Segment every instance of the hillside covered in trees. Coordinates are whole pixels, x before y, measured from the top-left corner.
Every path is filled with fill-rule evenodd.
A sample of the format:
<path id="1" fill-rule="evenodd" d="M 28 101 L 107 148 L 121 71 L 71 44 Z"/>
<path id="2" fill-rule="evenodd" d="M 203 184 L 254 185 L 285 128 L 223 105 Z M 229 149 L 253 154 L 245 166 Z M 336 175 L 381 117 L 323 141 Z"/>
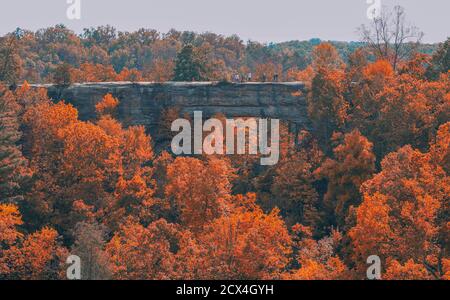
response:
<path id="1" fill-rule="evenodd" d="M 382 279 L 450 279 L 450 99 L 449 40 L 435 47 L 402 45 L 398 48 L 387 45 L 324 43 L 316 41 L 263 45 L 252 42 L 245 44 L 237 37 L 171 31 L 163 35 L 151 30 L 142 30 L 132 33 L 118 33 L 111 27 L 88 29 L 80 37 L 60 25 L 34 33 L 20 30 L 1 39 L 0 54 L 0 169 L 0 279 L 66 279 L 67 257 L 73 253 L 82 259 L 82 279 L 366 279 L 367 257 L 377 255 L 382 261 Z M 313 126 L 312 131 L 290 132 L 283 125 L 281 129 L 281 159 L 275 166 L 261 166 L 257 155 L 174 156 L 168 151 L 155 151 L 153 139 L 143 126 L 124 127 L 116 118 L 119 101 L 108 93 L 96 106 L 97 118 L 87 121 L 79 120 L 77 109 L 60 99 L 49 100 L 46 89 L 33 89 L 28 82 L 55 81 L 66 84 L 76 81 L 145 80 L 164 81 L 183 77 L 187 69 L 198 80 L 229 80 L 234 73 L 254 73 L 254 80 L 263 75 L 279 74 L 285 80 L 302 80 L 307 86 L 308 114 Z M 170 122 L 180 116 L 176 108 L 168 108 L 157 135 L 170 137 Z M 408 48 L 407 55 L 401 55 L 402 46 Z"/>
<path id="2" fill-rule="evenodd" d="M 21 29 L 0 38 L 0 62 L 3 67 L 0 74 L 0 80 L 18 84 L 26 80 L 30 83 L 48 83 L 61 80 L 58 76 L 58 67 L 71 73 L 70 80 L 74 82 L 129 81 L 166 81 L 174 79 L 174 71 L 178 53 L 187 45 L 191 46 L 194 57 L 203 65 L 198 80 L 231 80 L 234 74 L 240 74 L 243 78 L 249 73 L 253 74 L 253 81 L 262 81 L 264 73 L 269 81 L 278 73 L 281 80 L 295 80 L 296 71 L 305 69 L 312 61 L 312 49 L 321 43 L 321 39 L 312 39 L 308 41 L 294 41 L 276 44 L 263 44 L 253 41 L 244 42 L 237 36 L 224 36 L 212 33 L 181 32 L 173 30 L 166 33 L 161 33 L 155 30 L 141 29 L 134 32 L 118 32 L 114 27 L 108 26 L 86 29 L 79 36 L 62 24 L 34 32 Z M 364 42 L 331 42 L 338 51 L 342 59 L 348 61 L 350 54 L 363 46 Z M 418 51 L 430 55 L 439 46 L 420 44 Z"/>

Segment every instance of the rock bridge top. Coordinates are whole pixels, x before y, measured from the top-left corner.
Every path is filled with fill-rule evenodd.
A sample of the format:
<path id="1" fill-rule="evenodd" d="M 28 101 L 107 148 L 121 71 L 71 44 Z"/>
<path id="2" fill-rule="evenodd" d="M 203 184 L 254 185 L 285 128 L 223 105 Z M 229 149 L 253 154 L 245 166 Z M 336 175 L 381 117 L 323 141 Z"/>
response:
<path id="1" fill-rule="evenodd" d="M 141 82 L 137 83 L 125 82 L 107 82 L 103 83 L 88 83 L 74 84 L 68 87 L 60 87 L 53 85 L 34 85 L 34 87 L 42 87 L 47 88 L 49 96 L 55 100 L 63 100 L 77 107 L 81 120 L 87 120 L 96 118 L 95 104 L 99 102 L 105 94 L 110 93 L 121 101 L 118 110 L 118 117 L 126 125 L 143 125 L 150 129 L 157 125 L 162 111 L 170 107 L 178 107 L 182 113 L 191 113 L 195 111 L 203 111 L 203 116 L 207 118 L 219 113 L 223 114 L 227 117 L 252 117 L 275 118 L 289 122 L 297 129 L 310 127 L 307 112 L 307 106 L 305 98 L 305 85 L 300 82 L 259 82 L 237 83 L 203 82 L 177 82 L 155 83 Z"/>

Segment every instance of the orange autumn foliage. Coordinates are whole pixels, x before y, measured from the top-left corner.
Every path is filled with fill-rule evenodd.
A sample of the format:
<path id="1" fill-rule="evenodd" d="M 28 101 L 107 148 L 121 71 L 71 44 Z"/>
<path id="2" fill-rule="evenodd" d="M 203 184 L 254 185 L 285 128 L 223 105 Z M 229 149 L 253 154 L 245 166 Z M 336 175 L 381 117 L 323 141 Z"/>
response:
<path id="1" fill-rule="evenodd" d="M 114 195 L 116 199 L 115 207 L 113 208 L 116 218 L 122 219 L 126 216 L 133 215 L 144 221 L 154 218 L 155 213 L 152 208 L 155 203 L 153 196 L 155 192 L 152 181 L 146 173 L 136 173 L 132 178 L 128 179 L 121 177 L 119 178 L 115 187 L 115 191 Z"/>
<path id="2" fill-rule="evenodd" d="M 268 63 L 262 64 L 258 64 L 255 68 L 255 72 L 254 77 L 259 81 L 265 81 L 272 82 L 274 78 L 277 74 L 280 78 L 282 74 L 282 66 L 278 64 L 275 64 L 270 62 Z"/>
<path id="3" fill-rule="evenodd" d="M 58 138 L 63 141 L 62 161 L 63 163 L 60 171 L 62 175 L 65 174 L 70 177 L 78 184 L 85 183 L 102 182 L 109 176 L 117 172 L 118 162 L 120 158 L 119 153 L 120 139 L 109 136 L 100 128 L 94 124 L 77 121 L 71 124 L 62 129 L 58 133 Z"/>
<path id="4" fill-rule="evenodd" d="M 408 145 L 401 149 L 386 156 L 382 163 L 382 171 L 363 184 L 361 191 L 365 196 L 362 204 L 357 210 L 356 226 L 352 228 L 349 234 L 353 241 L 355 260 L 362 265 L 364 258 L 375 253 L 387 261 L 389 257 L 403 258 L 399 263 L 403 263 L 410 259 L 422 264 L 427 269 L 431 276 L 440 277 L 439 270 L 440 259 L 445 251 L 445 237 L 440 236 L 440 228 L 444 228 L 446 221 L 440 217 L 446 212 L 445 204 L 450 193 L 450 185 L 449 178 L 441 167 L 431 163 L 430 156 L 413 149 Z"/>
<path id="5" fill-rule="evenodd" d="M 64 279 L 64 263 L 69 253 L 62 243 L 74 254 L 81 253 L 84 279 L 216 279 L 249 280 L 269 279 L 314 280 L 366 279 L 367 256 L 379 255 L 382 263 L 382 280 L 450 279 L 449 245 L 450 241 L 449 203 L 450 139 L 450 72 L 428 78 L 429 56 L 417 55 L 400 63 L 396 73 L 386 60 L 372 61 L 363 48 L 352 53 L 346 68 L 337 49 L 327 42 L 314 48 L 311 65 L 300 71 L 296 67 L 308 65 L 289 49 L 287 78 L 278 58 L 249 43 L 254 52 L 269 56 L 257 60 L 229 50 L 233 41 L 205 34 L 197 52 L 205 61 L 204 78 L 223 81 L 236 71 L 242 74 L 254 73 L 252 79 L 272 80 L 274 73 L 286 79 L 305 81 L 308 94 L 295 90 L 290 94 L 301 103 L 305 95 L 312 131 L 300 130 L 291 124 L 281 127 L 280 160 L 276 166 L 260 166 L 256 155 L 174 157 L 165 150 L 173 135 L 170 129 L 173 120 L 180 117 L 181 108 L 162 106 L 157 128 L 123 124 L 115 118 L 120 102 L 110 93 L 96 104 L 97 119 L 85 121 L 78 120 L 78 112 L 71 104 L 50 102 L 44 89 L 35 88 L 26 82 L 13 91 L 0 86 L 0 97 L 12 105 L 5 117 L 13 116 L 17 137 L 12 143 L 28 162 L 31 170 L 25 184 L 16 186 L 21 201 L 0 200 L 0 279 Z M 168 80 L 173 77 L 173 56 L 166 53 L 169 46 L 174 55 L 180 46 L 176 32 L 168 33 L 165 40 L 158 40 L 154 32 L 141 31 L 131 38 L 144 41 L 141 47 L 124 50 L 119 48 L 128 41 L 123 34 L 111 45 L 114 50 L 111 57 L 107 46 L 90 46 L 84 54 L 95 57 L 90 64 L 80 57 L 69 75 L 81 82 L 110 81 Z M 216 56 L 215 39 L 228 45 Z M 2 132 L 0 136 L 0 159 L 5 151 Z M 215 118 L 224 121 L 227 116 L 218 113 Z M 95 44 L 93 36 L 85 42 Z M 147 134 L 156 132 L 154 139 Z M 248 59 L 248 66 L 240 63 Z"/>
<path id="6" fill-rule="evenodd" d="M 17 231 L 16 226 L 24 224 L 23 223 L 21 216 L 17 206 L 10 204 L 0 204 L 0 245 L 4 245 L 9 246 L 13 244 L 20 238 L 24 235 Z"/>
<path id="7" fill-rule="evenodd" d="M 119 100 L 115 98 L 110 94 L 106 94 L 100 102 L 95 105 L 96 112 L 100 115 L 112 115 L 119 104 Z"/>
<path id="8" fill-rule="evenodd" d="M 428 70 L 431 64 L 432 57 L 430 55 L 421 53 L 414 53 L 411 58 L 406 61 L 402 62 L 399 67 L 399 73 L 402 74 L 406 73 L 410 75 L 419 79 L 426 78 Z"/>
<path id="9" fill-rule="evenodd" d="M 290 134 L 286 127 L 281 129 L 280 154 L 281 158 L 279 162 L 267 171 L 258 182 L 259 196 L 259 202 L 265 211 L 276 207 L 280 209 L 283 217 L 287 225 L 291 226 L 297 223 L 301 223 L 308 226 L 312 226 L 319 222 L 321 212 L 318 210 L 319 198 L 317 191 L 314 187 L 315 178 L 314 171 L 323 159 L 323 154 L 316 142 L 309 132 L 303 131 L 299 134 L 297 141 L 294 135 Z M 271 193 L 263 193 L 267 189 Z"/>
<path id="10" fill-rule="evenodd" d="M 174 61 L 172 60 L 168 60 L 156 59 L 153 63 L 153 65 L 145 72 L 144 73 L 144 78 L 149 81 L 162 82 L 168 81 L 173 78 L 173 72 L 175 65 Z"/>
<path id="11" fill-rule="evenodd" d="M 434 143 L 431 144 L 430 154 L 434 163 L 440 165 L 446 172 L 448 176 L 450 173 L 450 122 L 447 122 L 439 127 Z"/>
<path id="12" fill-rule="evenodd" d="M 47 91 L 43 88 L 35 89 L 36 88 L 31 88 L 30 84 L 25 80 L 22 85 L 14 91 L 14 95 L 18 104 L 20 105 L 21 113 L 22 113 L 27 109 L 34 106 L 48 101 Z"/>
<path id="13" fill-rule="evenodd" d="M 255 205 L 255 195 L 250 194 L 245 196 L 236 196 L 235 202 L 238 207 L 229 215 L 225 215 L 212 221 L 197 235 L 193 235 L 187 230 L 180 230 L 177 224 L 168 224 L 164 219 L 151 223 L 147 227 L 130 220 L 126 221 L 108 244 L 107 251 L 109 255 L 114 278 L 119 279 L 166 279 L 170 278 L 199 279 L 223 278 L 238 279 L 253 279 L 278 278 L 289 260 L 290 248 L 290 238 L 282 220 L 275 209 L 271 214 L 264 214 L 260 208 Z"/>
<path id="14" fill-rule="evenodd" d="M 344 68 L 344 63 L 336 49 L 331 43 L 321 43 L 313 49 L 313 62 L 312 66 L 315 71 L 322 69 L 335 70 Z"/>
<path id="15" fill-rule="evenodd" d="M 142 73 L 138 70 L 136 69 L 132 69 L 124 68 L 116 77 L 116 81 L 125 81 L 136 82 L 143 81 L 143 77 Z"/>
<path id="16" fill-rule="evenodd" d="M 151 161 L 154 157 L 152 146 L 152 140 L 150 136 L 146 134 L 144 126 L 132 126 L 124 131 L 121 144 L 122 158 L 125 174 L 132 174 L 138 171 L 141 166 L 143 166 L 146 162 Z"/>
<path id="17" fill-rule="evenodd" d="M 102 129 L 109 135 L 114 137 L 123 137 L 124 131 L 122 124 L 111 116 L 109 115 L 103 115 L 105 116 L 101 116 L 99 120 L 97 121 L 97 125 Z"/>
<path id="18" fill-rule="evenodd" d="M 347 275 L 347 268 L 343 262 L 339 257 L 336 250 L 342 237 L 341 234 L 335 231 L 329 236 L 317 241 L 313 239 L 311 228 L 298 224 L 292 227 L 294 245 L 294 249 L 296 249 L 295 258 L 300 266 L 300 268 L 284 274 L 284 279 L 295 280 L 334 280 L 345 279 Z"/>
<path id="19" fill-rule="evenodd" d="M 57 241 L 58 237 L 58 233 L 54 229 L 45 228 L 40 231 L 27 236 L 20 245 L 16 245 L 5 251 L 5 260 L 10 267 L 8 276 L 28 280 L 35 280 L 47 278 L 60 279 L 64 278 L 65 273 L 64 266 L 65 268 L 64 260 L 68 257 L 68 253 L 66 249 L 61 247 Z"/>
<path id="20" fill-rule="evenodd" d="M 72 105 L 59 102 L 53 105 L 50 101 L 46 101 L 30 108 L 24 115 L 24 124 L 30 128 L 29 142 L 32 144 L 31 151 L 35 157 L 40 157 L 46 152 L 50 152 L 55 149 L 54 145 L 57 134 L 59 130 L 74 122 L 78 119 L 78 112 Z"/>
<path id="21" fill-rule="evenodd" d="M 390 63 L 384 60 L 378 60 L 378 61 L 368 64 L 350 72 L 357 72 L 357 74 L 349 76 L 357 77 L 350 84 L 350 93 L 352 108 L 351 115 L 350 117 L 353 125 L 356 127 L 366 135 L 370 137 L 374 129 L 375 124 L 383 103 L 378 100 L 377 96 L 390 82 L 394 80 L 394 71 Z"/>
<path id="22" fill-rule="evenodd" d="M 206 249 L 206 257 L 203 268 L 208 270 L 207 278 L 236 279 L 257 279 L 280 278 L 282 270 L 286 267 L 291 250 L 291 240 L 283 221 L 279 215 L 279 211 L 275 209 L 268 214 L 264 214 L 262 210 L 255 204 L 256 197 L 253 193 L 246 196 L 237 196 L 236 205 L 242 205 L 229 214 L 212 221 L 204 230 L 199 237 L 200 244 Z"/>
<path id="23" fill-rule="evenodd" d="M 349 209 L 353 206 L 358 206 L 361 200 L 361 196 L 359 190 L 363 182 L 370 178 L 375 169 L 375 164 L 376 158 L 372 151 L 373 144 L 356 129 L 350 133 L 344 135 L 342 139 L 342 143 L 333 149 L 334 159 L 327 159 L 316 172 L 321 178 L 326 178 L 328 182 L 328 188 L 324 198 L 325 208 L 330 210 L 329 215 L 334 215 L 336 222 L 331 224 L 342 227 L 345 225 Z M 335 139 L 339 139 L 339 135 L 335 135 Z"/>
<path id="24" fill-rule="evenodd" d="M 288 80 L 299 81 L 305 83 L 307 87 L 311 86 L 312 79 L 314 78 L 315 74 L 314 70 L 312 66 L 309 66 L 304 69 L 305 70 L 290 69 L 286 75 Z"/>
<path id="25" fill-rule="evenodd" d="M 390 246 L 389 242 L 394 239 L 394 234 L 389 223 L 390 217 L 391 209 L 387 202 L 388 197 L 376 192 L 374 195 L 364 195 L 363 201 L 356 211 L 357 225 L 349 231 L 349 235 L 353 241 L 355 255 L 362 258 L 368 257 L 374 253 L 386 253 L 390 251 Z"/>
<path id="26" fill-rule="evenodd" d="M 60 279 L 63 275 L 63 268 L 65 260 L 68 254 L 66 249 L 62 247 L 58 241 L 58 233 L 54 230 L 49 228 L 45 228 L 37 232 L 27 235 L 20 233 L 16 227 L 23 224 L 22 217 L 16 206 L 8 204 L 0 204 L 0 279 L 23 279 L 27 280 L 48 279 Z"/>
<path id="27" fill-rule="evenodd" d="M 176 208 L 180 213 L 181 223 L 194 231 L 200 231 L 207 223 L 220 216 L 229 209 L 230 203 L 231 183 L 234 173 L 227 161 L 212 157 L 204 161 L 193 158 L 187 158 L 177 157 L 174 162 L 167 167 L 168 182 L 165 189 L 165 196 L 172 201 Z"/>
<path id="28" fill-rule="evenodd" d="M 130 195 L 126 192 L 129 180 L 144 180 L 144 185 L 152 195 L 151 170 L 144 166 L 153 156 L 150 137 L 146 135 L 143 127 L 139 126 L 123 129 L 120 123 L 115 120 L 108 114 L 101 117 L 97 124 L 78 121 L 77 112 L 69 105 L 63 103 L 53 104 L 45 102 L 27 111 L 24 118 L 30 128 L 29 140 L 32 155 L 31 166 L 37 170 L 31 200 L 33 212 L 42 216 L 51 217 L 51 213 L 57 207 L 58 217 L 52 221 L 56 224 L 61 224 L 62 230 L 68 230 L 77 219 L 64 220 L 64 216 L 71 215 L 72 203 L 81 199 L 88 205 L 93 205 L 97 216 L 107 215 L 108 222 L 117 223 L 124 215 L 121 205 L 127 202 L 119 195 Z M 107 104 L 116 103 L 115 99 L 110 95 L 105 97 Z M 114 194 L 114 188 L 121 186 L 120 193 Z M 136 205 L 141 205 L 142 197 L 138 197 L 139 201 Z M 101 107 L 106 109 L 110 105 L 105 105 Z M 110 211 L 116 209 L 116 215 Z"/>
<path id="29" fill-rule="evenodd" d="M 396 149 L 397 147 L 409 144 L 422 150 L 426 150 L 431 136 L 435 134 L 435 130 L 439 125 L 448 121 L 448 117 L 450 110 L 450 104 L 448 96 L 449 90 L 448 80 L 444 76 L 440 81 L 430 82 L 422 79 L 418 79 L 408 74 L 403 74 L 398 76 L 393 80 L 386 81 L 386 84 L 373 98 L 376 105 L 370 114 L 367 118 L 372 121 L 366 124 L 363 131 L 368 132 L 369 139 L 377 141 L 376 150 L 377 154 L 384 155 Z"/>
<path id="30" fill-rule="evenodd" d="M 174 256 L 171 250 L 171 238 L 176 232 L 175 226 L 167 223 L 165 220 L 159 220 L 145 227 L 130 220 L 121 226 L 119 230 L 107 245 L 106 250 L 110 260 L 112 273 L 115 279 L 127 279 L 131 280 L 136 279 L 148 279 L 146 280 L 168 279 L 172 277 L 172 268 L 174 264 Z"/>
<path id="31" fill-rule="evenodd" d="M 309 260 L 305 261 L 300 269 L 293 274 L 286 276 L 285 279 L 292 280 L 336 280 L 343 279 L 346 268 L 344 264 L 340 259 L 332 257 L 327 260 L 325 264 L 323 264 L 313 260 Z"/>
<path id="32" fill-rule="evenodd" d="M 394 76 L 394 71 L 391 64 L 388 61 L 384 60 L 377 60 L 377 61 L 366 66 L 364 70 L 363 71 L 363 76 L 367 79 L 365 80 L 374 81 L 378 79 L 376 78 L 388 78 Z"/>
<path id="33" fill-rule="evenodd" d="M 442 260 L 444 261 L 442 262 L 443 266 L 443 271 L 444 275 L 443 275 L 442 279 L 446 280 L 450 280 L 450 259 L 446 259 L 448 258 Z"/>
<path id="34" fill-rule="evenodd" d="M 88 63 L 84 63 L 77 69 L 71 69 L 71 76 L 73 81 L 82 83 L 85 82 L 107 82 L 116 80 L 117 75 L 114 69 L 111 65 L 96 64 Z"/>
<path id="35" fill-rule="evenodd" d="M 396 260 L 390 262 L 385 274 L 383 277 L 384 280 L 428 280 L 433 279 L 422 264 L 417 264 L 412 259 L 403 264 L 403 265 Z"/>
<path id="36" fill-rule="evenodd" d="M 316 129 L 319 137 L 322 144 L 325 144 L 331 137 L 333 131 L 338 130 L 343 127 L 348 118 L 348 111 L 349 105 L 343 95 L 345 90 L 344 82 L 345 74 L 342 70 L 334 69 L 320 68 L 313 79 L 311 86 L 312 86 L 307 98 L 308 110 L 308 114 Z"/>

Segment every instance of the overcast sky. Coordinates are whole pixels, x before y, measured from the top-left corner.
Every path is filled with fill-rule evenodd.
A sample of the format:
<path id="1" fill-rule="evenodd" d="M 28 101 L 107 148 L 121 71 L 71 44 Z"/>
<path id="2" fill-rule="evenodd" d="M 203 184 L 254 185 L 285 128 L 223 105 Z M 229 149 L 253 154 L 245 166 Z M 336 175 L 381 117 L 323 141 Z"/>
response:
<path id="1" fill-rule="evenodd" d="M 250 39 L 262 42 L 276 42 L 292 40 L 303 40 L 317 37 L 326 40 L 340 40 L 347 41 L 360 39 L 355 29 L 360 25 L 368 22 L 367 11 L 372 1 L 381 1 L 383 5 L 391 6 L 399 4 L 406 8 L 408 19 L 425 33 L 424 42 L 436 42 L 445 40 L 450 34 L 450 19 L 447 15 L 450 11 L 450 0 L 283 0 L 81 0 L 81 20 L 68 20 L 66 13 L 68 0 L 0 0 L 0 34 L 12 31 L 17 27 L 34 30 L 62 23 L 77 32 L 81 32 L 86 27 L 110 24 L 123 31 L 129 31 L 144 27 L 166 32 L 171 28 L 201 32 L 209 31 L 226 35 L 237 34 L 244 40 Z"/>

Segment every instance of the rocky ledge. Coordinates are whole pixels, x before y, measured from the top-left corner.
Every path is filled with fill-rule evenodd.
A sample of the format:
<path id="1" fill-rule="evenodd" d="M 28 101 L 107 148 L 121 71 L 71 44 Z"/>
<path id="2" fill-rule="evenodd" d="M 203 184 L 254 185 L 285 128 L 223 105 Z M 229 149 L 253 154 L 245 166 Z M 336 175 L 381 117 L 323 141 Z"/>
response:
<path id="1" fill-rule="evenodd" d="M 295 126 L 295 129 L 309 128 L 304 84 L 300 82 L 252 83 L 189 82 L 169 82 L 163 83 L 141 82 L 137 83 L 127 82 L 106 82 L 104 83 L 86 83 L 74 84 L 68 87 L 63 87 L 52 85 L 34 85 L 34 87 L 42 87 L 47 89 L 50 97 L 55 101 L 63 100 L 75 106 L 79 111 L 80 119 L 87 120 L 96 118 L 95 104 L 99 102 L 105 94 L 110 93 L 121 101 L 118 110 L 119 119 L 126 125 L 144 125 L 151 131 L 158 124 L 162 111 L 170 107 L 178 107 L 182 113 L 191 113 L 195 111 L 202 111 L 205 118 L 221 113 L 228 117 L 252 117 L 275 118 L 286 121 Z"/>

